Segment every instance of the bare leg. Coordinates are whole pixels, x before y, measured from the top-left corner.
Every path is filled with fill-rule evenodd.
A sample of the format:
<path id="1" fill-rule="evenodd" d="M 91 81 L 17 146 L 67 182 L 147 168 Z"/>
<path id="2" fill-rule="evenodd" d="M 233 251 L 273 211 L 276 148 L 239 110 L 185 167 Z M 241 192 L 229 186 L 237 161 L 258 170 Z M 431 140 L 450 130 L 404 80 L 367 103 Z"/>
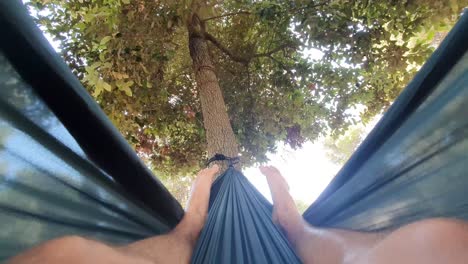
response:
<path id="1" fill-rule="evenodd" d="M 286 182 L 280 173 L 275 167 L 260 167 L 261 172 L 266 176 L 272 196 L 274 205 L 273 219 L 285 232 L 288 239 L 304 263 L 311 263 L 318 264 L 325 263 L 329 264 L 340 263 L 350 263 L 357 257 L 366 254 L 373 245 L 382 238 L 382 234 L 361 233 L 357 232 L 333 229 L 326 229 L 316 228 L 308 224 L 299 213 L 292 198 L 289 193 L 288 187 Z"/>
<path id="2" fill-rule="evenodd" d="M 409 224 L 398 229 L 393 232 L 375 246 L 366 256 L 362 256 L 357 263 L 368 264 L 378 263 L 379 264 L 390 264 L 394 263 L 405 264 L 419 263 L 430 264 L 448 263 L 453 264 L 458 264 L 467 263 L 468 259 L 468 224 L 464 221 L 442 218 L 424 220 Z"/>
<path id="3" fill-rule="evenodd" d="M 215 176 L 218 171 L 218 166 L 215 165 L 211 168 L 205 169 L 200 172 L 195 180 L 192 187 L 192 191 L 186 212 L 183 218 L 173 231 L 166 235 L 159 236 L 140 241 L 122 248 L 125 252 L 154 261 L 159 260 L 166 263 L 189 263 L 194 246 L 203 227 L 207 216 L 210 191 L 211 186 Z"/>
<path id="4" fill-rule="evenodd" d="M 367 233 L 333 229 L 323 229 L 314 227 L 305 222 L 297 210 L 293 200 L 289 194 L 287 184 L 277 169 L 273 167 L 262 167 L 261 172 L 265 174 L 272 194 L 274 205 L 273 219 L 286 233 L 289 240 L 295 248 L 297 253 L 305 263 L 321 264 L 346 263 L 372 264 L 411 263 L 437 264 L 442 263 L 467 263 L 468 257 L 468 224 L 463 221 L 448 219 L 429 219 L 406 225 L 392 232 L 378 233 Z"/>
<path id="5" fill-rule="evenodd" d="M 182 220 L 170 233 L 145 239 L 123 247 L 112 247 L 96 241 L 89 240 L 84 238 L 73 236 L 57 239 L 47 242 L 11 259 L 8 263 L 12 264 L 29 263 L 27 264 L 44 263 L 68 263 L 72 264 L 77 263 L 135 263 L 139 264 L 156 263 L 189 263 L 194 247 L 207 217 L 210 188 L 215 176 L 219 169 L 216 164 L 211 168 L 205 169 L 199 172 L 195 181 L 192 187 L 192 191 L 187 210 Z"/>

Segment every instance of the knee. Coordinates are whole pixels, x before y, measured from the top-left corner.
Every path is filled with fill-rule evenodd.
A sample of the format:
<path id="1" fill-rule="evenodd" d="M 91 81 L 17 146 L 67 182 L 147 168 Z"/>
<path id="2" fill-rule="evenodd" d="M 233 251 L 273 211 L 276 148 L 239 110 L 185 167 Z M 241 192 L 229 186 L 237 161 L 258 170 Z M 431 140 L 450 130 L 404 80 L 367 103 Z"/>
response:
<path id="1" fill-rule="evenodd" d="M 76 236 L 67 236 L 60 238 L 51 240 L 37 246 L 21 254 L 16 256 L 9 261 L 9 263 L 49 263 L 53 264 L 58 263 L 80 263 L 82 259 L 86 244 L 86 239 Z"/>
<path id="2" fill-rule="evenodd" d="M 467 245 L 468 241 L 468 228 L 467 224 L 461 221 L 452 219 L 442 218 L 434 218 L 425 220 L 411 224 L 404 228 L 408 232 L 412 233 L 415 238 L 416 236 L 418 240 L 422 240 L 426 247 L 434 247 L 436 248 L 442 245 L 445 246 L 449 246 L 462 243 L 462 244 Z"/>
<path id="3" fill-rule="evenodd" d="M 170 234 L 174 236 L 177 240 L 182 241 L 188 243 L 193 247 L 194 247 L 203 228 L 205 221 L 205 216 L 194 213 L 187 213 L 182 220 Z"/>
<path id="4" fill-rule="evenodd" d="M 88 240 L 82 237 L 74 235 L 69 235 L 71 236 L 66 236 L 49 241 L 48 243 L 60 248 L 71 248 L 75 249 L 84 245 Z"/>
<path id="5" fill-rule="evenodd" d="M 58 248 L 67 249 L 77 249 L 81 248 L 86 244 L 88 243 L 88 240 L 82 237 L 74 235 L 69 235 L 71 236 L 60 237 L 62 238 L 55 239 L 49 242 L 51 244 Z"/>
<path id="6" fill-rule="evenodd" d="M 449 234 L 459 233 L 462 231 L 466 231 L 466 223 L 461 221 L 452 219 L 444 218 L 434 218 L 420 221 L 409 225 L 408 227 L 413 226 L 416 231 L 422 233 L 428 234 L 432 234 L 438 236 L 445 236 Z"/>
<path id="7" fill-rule="evenodd" d="M 81 237 L 77 236 L 68 236 L 56 239 L 55 239 L 45 243 L 41 248 L 41 255 L 52 257 L 59 257 L 63 256 L 65 257 L 76 256 L 80 256 L 85 249 L 87 242 L 87 240 Z"/>

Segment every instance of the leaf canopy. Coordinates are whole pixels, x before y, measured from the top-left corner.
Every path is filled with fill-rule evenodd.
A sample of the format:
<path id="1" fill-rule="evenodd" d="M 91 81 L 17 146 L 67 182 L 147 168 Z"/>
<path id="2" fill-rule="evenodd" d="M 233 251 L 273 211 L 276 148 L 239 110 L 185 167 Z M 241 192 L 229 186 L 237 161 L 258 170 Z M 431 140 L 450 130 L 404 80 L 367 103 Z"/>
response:
<path id="1" fill-rule="evenodd" d="M 199 100 L 189 51 L 186 21 L 195 12 L 204 22 L 216 71 L 225 99 L 232 126 L 240 145 L 245 164 L 266 161 L 266 152 L 275 150 L 276 142 L 284 142 L 296 149 L 304 142 L 329 133 L 340 134 L 351 124 L 363 120 L 367 120 L 386 109 L 409 81 L 434 48 L 433 36 L 449 30 L 468 1 L 418 0 L 395 1 L 341 0 L 322 1 L 302 0 L 229 0 L 183 1 L 161 0 L 31 0 L 28 5 L 38 24 L 59 43 L 61 53 L 67 63 L 142 158 L 161 175 L 173 177 L 186 174 L 198 168 L 205 157 L 205 137 Z M 363 109 L 358 117 L 353 109 L 358 106 Z M 311 53 L 320 54 L 315 58 L 307 57 Z"/>

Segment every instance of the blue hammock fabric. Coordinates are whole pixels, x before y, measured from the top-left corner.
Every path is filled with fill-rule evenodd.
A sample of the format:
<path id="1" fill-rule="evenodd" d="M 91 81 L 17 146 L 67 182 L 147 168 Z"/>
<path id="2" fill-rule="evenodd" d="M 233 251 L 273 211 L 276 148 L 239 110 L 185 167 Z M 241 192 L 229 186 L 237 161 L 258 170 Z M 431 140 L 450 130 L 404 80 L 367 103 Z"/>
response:
<path id="1" fill-rule="evenodd" d="M 468 16 L 465 12 L 452 30 L 368 136 L 318 199 L 303 215 L 313 225 L 368 231 L 396 228 L 407 223 L 431 217 L 449 217 L 468 219 L 468 197 L 466 193 L 468 186 L 468 39 Z"/>
<path id="2" fill-rule="evenodd" d="M 212 187 L 210 199 L 210 208 L 207 222 L 200 236 L 192 258 L 192 263 L 301 263 L 285 237 L 275 225 L 272 220 L 272 204 L 262 196 L 242 173 L 230 167 L 224 174 L 217 178 Z"/>
<path id="3" fill-rule="evenodd" d="M 119 244 L 145 238 L 153 234 L 159 234 L 170 230 L 170 225 L 161 218 L 153 216 L 150 210 L 140 205 L 108 175 L 89 160 L 74 139 L 55 116 L 28 85 L 24 83 L 0 52 L 0 227 L 0 261 L 40 242 L 62 236 L 75 234 Z"/>
<path id="4" fill-rule="evenodd" d="M 148 170 L 43 36 L 18 0 L 0 0 L 0 142 L 0 261 L 46 240 L 72 234 L 84 236 L 115 244 L 123 244 L 169 231 L 178 223 L 183 215 L 182 207 L 153 174 Z M 468 186 L 468 109 L 468 16 L 464 15 L 451 32 L 321 196 L 304 214 L 306 220 L 315 225 L 368 231 L 394 228 L 422 218 L 443 216 L 468 219 L 468 197 L 464 193 Z M 213 184 L 208 220 L 193 256 L 192 263 L 300 263 L 284 237 L 271 221 L 271 206 L 238 171 L 230 169 Z"/>
<path id="5" fill-rule="evenodd" d="M 37 28 L 19 0 L 0 1 L 0 86 L 0 262 L 41 242 L 58 237 L 75 234 L 115 244 L 122 244 L 168 232 L 177 224 L 183 215 L 182 207 L 160 182 L 144 165 L 122 136 L 116 129 Z"/>

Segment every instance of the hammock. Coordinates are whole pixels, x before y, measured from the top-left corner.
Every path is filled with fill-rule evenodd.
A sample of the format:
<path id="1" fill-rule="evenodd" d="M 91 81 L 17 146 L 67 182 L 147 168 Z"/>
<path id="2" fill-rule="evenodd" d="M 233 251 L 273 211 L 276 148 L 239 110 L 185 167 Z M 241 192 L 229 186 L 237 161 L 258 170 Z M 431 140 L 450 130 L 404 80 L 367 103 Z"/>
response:
<path id="1" fill-rule="evenodd" d="M 43 241 L 66 235 L 75 234 L 115 244 L 122 244 L 167 232 L 176 225 L 183 215 L 183 209 L 155 176 L 148 170 L 49 44 L 18 0 L 0 1 L 0 149 L 0 262 Z M 468 16 L 464 15 L 432 56 L 319 198 L 304 214 L 305 219 L 314 225 L 368 231 L 394 228 L 419 219 L 442 216 L 468 219 L 468 197 L 464 194 L 468 186 L 467 166 L 468 162 L 468 44 Z M 202 232 L 192 259 L 192 263 L 300 263 L 284 237 L 271 221 L 271 205 L 255 189 L 238 170 L 230 169 L 213 184 L 208 220 Z"/>

